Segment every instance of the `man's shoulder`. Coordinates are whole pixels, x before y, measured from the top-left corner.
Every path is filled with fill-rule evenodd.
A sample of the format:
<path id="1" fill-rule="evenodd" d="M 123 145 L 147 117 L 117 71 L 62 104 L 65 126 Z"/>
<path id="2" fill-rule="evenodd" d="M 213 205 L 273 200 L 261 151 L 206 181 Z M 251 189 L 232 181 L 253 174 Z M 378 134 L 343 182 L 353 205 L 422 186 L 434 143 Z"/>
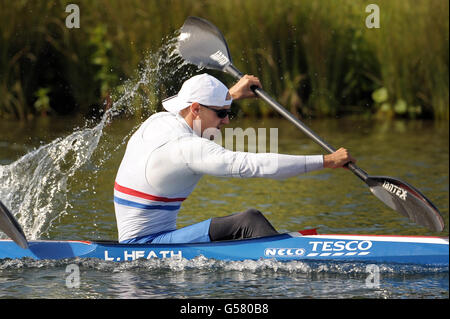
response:
<path id="1" fill-rule="evenodd" d="M 178 121 L 176 115 L 173 114 L 168 112 L 159 112 L 152 115 L 144 122 L 142 126 L 145 127 L 154 126 L 152 127 L 159 126 L 171 126 L 176 125 Z"/>
<path id="2" fill-rule="evenodd" d="M 184 134 L 188 133 L 191 131 L 187 124 L 182 122 L 179 117 L 174 114 L 167 112 L 158 112 L 149 117 L 142 125 L 140 130 L 142 135 L 144 138 L 149 136 L 152 137 L 164 135 L 169 136 Z"/>
<path id="3" fill-rule="evenodd" d="M 173 113 L 162 111 L 164 112 L 158 112 L 151 115 L 146 121 L 146 122 L 148 121 L 161 120 L 159 119 L 169 120 L 173 119 L 176 120 L 176 115 L 173 114 Z"/>

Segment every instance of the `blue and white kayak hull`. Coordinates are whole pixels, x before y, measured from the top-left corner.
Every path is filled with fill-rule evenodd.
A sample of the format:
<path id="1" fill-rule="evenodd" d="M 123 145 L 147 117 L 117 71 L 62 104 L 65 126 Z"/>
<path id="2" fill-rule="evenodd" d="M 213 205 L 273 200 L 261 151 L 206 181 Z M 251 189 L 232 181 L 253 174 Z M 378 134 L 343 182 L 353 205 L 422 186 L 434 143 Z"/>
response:
<path id="1" fill-rule="evenodd" d="M 448 238 L 434 237 L 359 235 L 303 235 L 299 232 L 291 232 L 273 236 L 250 239 L 203 243 L 173 244 L 120 244 L 116 242 L 38 240 L 28 242 L 28 249 L 23 249 L 10 240 L 0 240 L 0 259 L 10 258 L 14 259 L 27 257 L 35 259 L 98 258 L 103 260 L 120 262 L 135 260 L 141 258 L 147 259 L 154 258 L 181 258 L 192 259 L 201 255 L 207 258 L 235 261 L 242 260 L 275 259 L 281 261 L 298 260 L 333 261 L 408 264 L 436 266 L 448 266 L 449 260 L 449 253 Z"/>

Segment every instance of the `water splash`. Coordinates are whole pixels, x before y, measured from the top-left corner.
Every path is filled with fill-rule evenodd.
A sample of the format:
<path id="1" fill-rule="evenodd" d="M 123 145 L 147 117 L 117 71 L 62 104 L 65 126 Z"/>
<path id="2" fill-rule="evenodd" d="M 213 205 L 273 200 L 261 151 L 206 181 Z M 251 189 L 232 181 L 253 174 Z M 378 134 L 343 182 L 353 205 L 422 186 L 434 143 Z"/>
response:
<path id="1" fill-rule="evenodd" d="M 160 49 L 154 53 L 150 52 L 139 68 L 134 78 L 124 82 L 112 95 L 112 102 L 109 109 L 105 111 L 98 124 L 89 126 L 90 120 L 87 120 L 84 128 L 77 129 L 71 134 L 63 138 L 59 138 L 28 153 L 9 165 L 0 166 L 0 198 L 7 207 L 11 210 L 22 226 L 26 235 L 30 239 L 38 239 L 51 228 L 53 221 L 68 213 L 72 205 L 68 199 L 68 195 L 71 191 L 71 185 L 84 182 L 76 180 L 76 173 L 84 167 L 90 166 L 94 175 L 111 157 L 114 152 L 102 152 L 97 162 L 93 163 L 93 155 L 99 148 L 104 129 L 115 118 L 119 116 L 129 116 L 138 114 L 142 117 L 147 116 L 158 110 L 160 97 L 168 94 L 172 94 L 179 84 L 192 74 L 193 68 L 185 63 L 178 53 L 176 46 L 176 36 L 165 39 Z M 128 139 L 133 131 L 118 142 L 115 150 L 122 146 Z M 87 184 L 86 188 L 93 187 Z"/>
<path id="2" fill-rule="evenodd" d="M 279 261 L 270 259 L 231 261 L 211 259 L 201 255 L 192 259 L 180 258 L 156 258 L 117 262 L 101 260 L 97 258 L 70 258 L 58 260 L 36 260 L 31 258 L 11 259 L 0 260 L 0 270 L 38 268 L 47 268 L 64 267 L 68 265 L 75 264 L 84 269 L 89 269 L 102 272 L 113 273 L 130 271 L 135 272 L 162 272 L 209 272 L 214 273 L 223 272 L 256 273 L 298 274 L 319 275 L 349 275 L 355 277 L 367 278 L 367 263 L 361 262 L 329 262 L 307 261 Z M 378 264 L 380 274 L 384 277 L 412 276 L 436 274 L 448 274 L 448 266 L 428 266 L 401 264 Z"/>

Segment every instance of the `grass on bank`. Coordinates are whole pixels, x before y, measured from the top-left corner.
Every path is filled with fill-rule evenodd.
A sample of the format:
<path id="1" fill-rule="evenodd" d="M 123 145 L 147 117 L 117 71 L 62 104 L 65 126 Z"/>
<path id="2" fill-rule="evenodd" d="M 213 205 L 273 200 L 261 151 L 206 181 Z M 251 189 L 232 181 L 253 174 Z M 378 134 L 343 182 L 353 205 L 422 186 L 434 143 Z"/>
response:
<path id="1" fill-rule="evenodd" d="M 122 86 L 125 80 L 133 76 L 149 52 L 154 52 L 181 27 L 187 16 L 193 15 L 205 18 L 216 24 L 224 34 L 237 67 L 243 71 L 260 77 L 265 89 L 287 106 L 290 111 L 301 117 L 322 117 L 355 114 L 387 118 L 394 117 L 448 119 L 448 68 L 449 58 L 448 35 L 448 0 L 432 0 L 377 1 L 380 11 L 380 29 L 368 29 L 364 23 L 368 15 L 365 8 L 372 2 L 347 0 L 336 1 L 330 0 L 246 0 L 206 1 L 190 0 L 113 1 L 107 0 L 79 1 L 81 26 L 78 30 L 65 27 L 66 7 L 71 1 L 18 1 L 0 1 L 0 117 L 23 119 L 51 114 L 95 113 L 104 107 L 104 101 Z M 174 91 L 185 78 L 175 78 L 173 82 L 165 81 L 157 88 L 147 87 L 146 92 L 159 102 L 165 93 Z M 246 101 L 239 104 L 243 112 L 250 115 L 269 116 L 274 112 L 260 102 Z M 230 77 L 221 75 L 221 79 L 231 84 Z"/>

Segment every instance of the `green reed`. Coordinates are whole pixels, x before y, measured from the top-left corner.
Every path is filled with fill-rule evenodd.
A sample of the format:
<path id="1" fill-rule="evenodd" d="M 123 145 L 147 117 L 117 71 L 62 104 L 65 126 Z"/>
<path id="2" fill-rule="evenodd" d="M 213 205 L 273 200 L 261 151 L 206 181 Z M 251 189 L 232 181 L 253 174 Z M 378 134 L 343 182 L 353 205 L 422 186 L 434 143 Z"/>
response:
<path id="1" fill-rule="evenodd" d="M 448 31 L 448 0 L 404 0 L 400 1 L 376 0 L 380 10 L 381 25 L 379 29 L 367 29 L 365 7 L 375 1 L 333 0 L 235 0 L 215 1 L 181 0 L 121 1 L 117 0 L 77 1 L 81 15 L 80 29 L 65 28 L 66 6 L 72 1 L 0 1 L 0 117 L 24 119 L 53 113 L 66 114 L 77 112 L 85 114 L 95 113 L 107 106 L 109 97 L 136 71 L 148 52 L 155 52 L 168 38 L 173 37 L 188 15 L 200 16 L 209 20 L 219 27 L 227 40 L 235 64 L 241 71 L 259 76 L 265 89 L 282 102 L 291 111 L 301 117 L 321 117 L 353 114 L 386 118 L 395 117 L 449 119 L 448 70 L 449 66 Z M 239 101 L 239 105 L 244 114 L 264 116 L 273 115 L 273 111 L 258 100 Z M 149 94 L 158 100 L 177 89 L 184 78 L 176 78 L 173 83 L 165 83 Z M 50 108 L 43 113 L 40 101 L 49 99 Z M 228 84 L 234 83 L 230 76 L 214 73 Z M 377 99 L 379 89 L 385 93 L 382 100 Z"/>

